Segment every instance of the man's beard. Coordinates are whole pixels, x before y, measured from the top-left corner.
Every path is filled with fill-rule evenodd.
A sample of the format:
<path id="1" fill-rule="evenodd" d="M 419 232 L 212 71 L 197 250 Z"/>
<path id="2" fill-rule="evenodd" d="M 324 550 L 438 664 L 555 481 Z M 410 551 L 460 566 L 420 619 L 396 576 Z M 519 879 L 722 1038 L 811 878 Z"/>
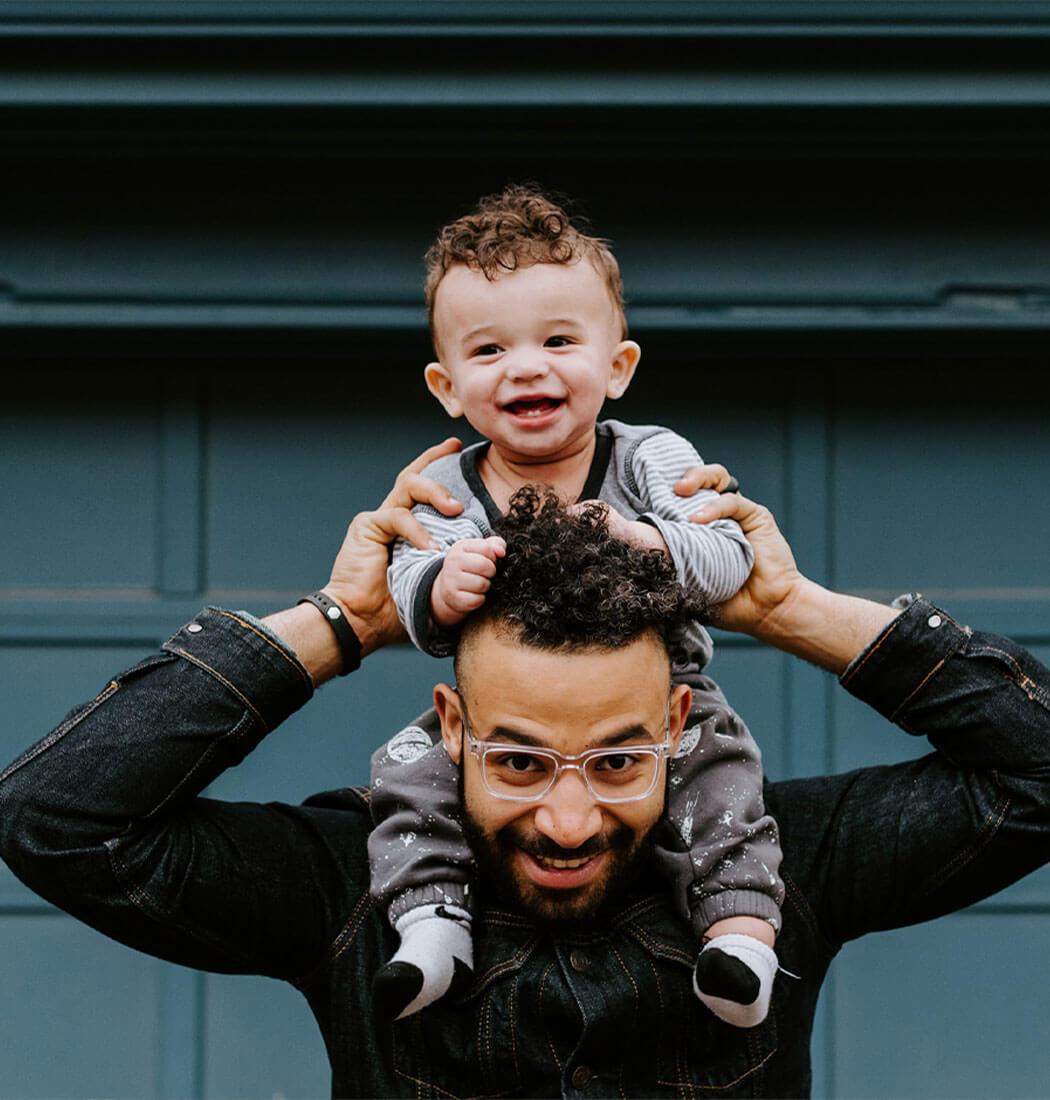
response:
<path id="1" fill-rule="evenodd" d="M 519 822 L 512 822 L 493 834 L 484 831 L 466 814 L 464 827 L 478 866 L 478 882 L 481 893 L 520 908 L 536 922 L 569 930 L 599 924 L 616 908 L 650 862 L 647 858 L 651 850 L 650 830 L 640 835 L 622 823 L 614 824 L 576 849 L 568 850 L 559 846 L 537 830 Z M 543 887 L 516 870 L 518 851 L 552 859 L 575 859 L 605 853 L 606 866 L 598 878 L 579 888 Z"/>

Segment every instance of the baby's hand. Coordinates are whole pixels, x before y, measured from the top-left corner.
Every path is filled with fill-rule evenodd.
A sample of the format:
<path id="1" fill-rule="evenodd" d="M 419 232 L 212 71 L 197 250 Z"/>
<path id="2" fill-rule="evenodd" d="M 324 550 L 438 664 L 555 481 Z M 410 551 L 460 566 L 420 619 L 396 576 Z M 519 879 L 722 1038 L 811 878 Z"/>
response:
<path id="1" fill-rule="evenodd" d="M 577 511 L 586 505 L 596 503 L 602 503 L 606 517 L 606 524 L 611 535 L 639 548 L 658 549 L 667 553 L 667 546 L 658 529 L 650 524 L 629 520 L 613 508 L 602 502 L 588 501 L 573 505 L 571 510 Z"/>
<path id="2" fill-rule="evenodd" d="M 454 626 L 483 604 L 486 593 L 496 572 L 496 561 L 506 554 L 506 543 L 497 535 L 482 539 L 464 539 L 454 544 L 447 552 L 442 568 L 433 585 L 431 595 L 431 611 L 434 621 L 444 627 Z"/>

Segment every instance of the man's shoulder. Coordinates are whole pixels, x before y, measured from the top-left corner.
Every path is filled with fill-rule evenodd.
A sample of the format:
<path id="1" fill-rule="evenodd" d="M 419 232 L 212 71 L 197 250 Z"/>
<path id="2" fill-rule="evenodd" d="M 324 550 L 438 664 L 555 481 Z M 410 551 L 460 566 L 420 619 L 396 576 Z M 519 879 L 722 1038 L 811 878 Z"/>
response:
<path id="1" fill-rule="evenodd" d="M 346 787 L 315 793 L 303 801 L 302 806 L 306 808 L 327 809 L 362 814 L 370 817 L 370 790 L 366 787 Z"/>

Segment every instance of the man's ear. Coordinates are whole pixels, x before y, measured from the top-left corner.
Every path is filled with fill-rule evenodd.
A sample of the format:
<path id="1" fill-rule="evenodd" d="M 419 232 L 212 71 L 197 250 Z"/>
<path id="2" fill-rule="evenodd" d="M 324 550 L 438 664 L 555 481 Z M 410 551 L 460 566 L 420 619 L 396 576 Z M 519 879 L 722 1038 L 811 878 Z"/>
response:
<path id="1" fill-rule="evenodd" d="M 441 683 L 434 687 L 434 704 L 441 723 L 442 739 L 449 756 L 457 766 L 461 763 L 464 729 L 462 703 L 457 692 L 447 684 Z"/>
<path id="2" fill-rule="evenodd" d="M 429 390 L 440 402 L 450 417 L 457 418 L 463 415 L 462 405 L 457 396 L 452 378 L 446 368 L 439 362 L 431 362 L 426 367 L 424 371 L 425 380 Z"/>
<path id="3" fill-rule="evenodd" d="M 673 687 L 670 698 L 669 709 L 670 755 L 673 756 L 677 750 L 686 726 L 692 702 L 692 692 L 689 686 L 684 684 L 678 684 Z"/>
<path id="4" fill-rule="evenodd" d="M 632 379 L 641 357 L 641 348 L 635 341 L 621 341 L 613 350 L 612 367 L 607 388 L 607 397 L 611 399 L 619 399 L 627 389 Z"/>

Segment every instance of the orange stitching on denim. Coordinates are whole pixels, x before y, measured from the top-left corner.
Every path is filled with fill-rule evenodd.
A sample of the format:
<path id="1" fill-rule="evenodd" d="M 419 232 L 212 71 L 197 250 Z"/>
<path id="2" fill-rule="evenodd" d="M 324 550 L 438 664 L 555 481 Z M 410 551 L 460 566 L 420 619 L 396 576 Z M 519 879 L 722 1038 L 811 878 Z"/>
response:
<path id="1" fill-rule="evenodd" d="M 694 960 L 687 954 L 679 949 L 663 943 L 653 938 L 644 927 L 633 923 L 626 927 L 642 944 L 659 957 L 672 961 L 681 962 L 691 967 Z"/>
<path id="2" fill-rule="evenodd" d="M 610 943 L 609 947 L 632 987 L 634 999 L 634 1008 L 633 1021 L 637 1024 L 641 999 L 638 986 L 615 945 Z M 625 1095 L 623 1085 L 623 1060 L 621 1056 L 619 1067 L 617 1082 L 621 1097 Z"/>
<path id="3" fill-rule="evenodd" d="M 212 675 L 225 686 L 251 710 L 265 730 L 269 733 L 269 728 L 260 713 L 242 692 L 216 670 L 201 659 L 179 647 L 169 643 L 170 651 L 178 654 Z"/>
<path id="4" fill-rule="evenodd" d="M 763 1059 L 734 1080 L 722 1085 L 708 1085 L 689 1082 L 689 1088 L 706 1092 L 726 1090 L 735 1086 L 762 1068 L 776 1052 L 778 1048 L 774 1047 Z M 679 1087 L 684 1082 L 675 1082 L 658 1079 L 658 1083 L 672 1087 Z"/>
<path id="5" fill-rule="evenodd" d="M 552 970 L 556 967 L 557 963 L 552 961 L 542 975 L 539 984 L 537 995 L 537 1008 L 540 1019 L 544 1019 L 544 1015 L 542 1007 L 543 993 L 544 987 Z M 545 1039 L 560 1073 L 564 1068 L 551 1039 L 549 1031 L 545 1029 L 544 1034 Z"/>
<path id="6" fill-rule="evenodd" d="M 900 620 L 900 615 L 888 624 L 883 633 L 871 646 L 859 662 L 848 675 L 844 675 L 841 682 L 844 687 L 864 666 L 867 662 L 878 650 L 881 646 L 896 628 Z"/>
<path id="7" fill-rule="evenodd" d="M 899 705 L 890 717 L 890 721 L 895 721 L 897 715 L 906 708 L 909 703 L 944 666 L 945 662 L 945 658 L 941 658 L 930 670 L 923 679 L 908 695 Z"/>
<path id="8" fill-rule="evenodd" d="M 23 767 L 51 748 L 72 729 L 90 715 L 119 689 L 117 680 L 111 680 L 107 686 L 92 700 L 62 723 L 50 734 L 7 767 L 0 775 L 0 784 Z"/>
<path id="9" fill-rule="evenodd" d="M 329 948 L 330 955 L 323 965 L 332 966 L 352 943 L 366 914 L 373 904 L 373 899 L 370 893 L 366 892 L 361 897 L 337 936 Z"/>
<path id="10" fill-rule="evenodd" d="M 232 620 L 251 632 L 261 639 L 272 648 L 301 675 L 312 690 L 314 686 L 308 674 L 298 663 L 292 660 L 282 647 L 276 644 L 272 638 L 237 616 L 225 610 L 216 609 L 217 613 Z"/>
<path id="11" fill-rule="evenodd" d="M 427 1089 L 432 1090 L 451 1100 L 462 1100 L 461 1096 L 442 1088 L 431 1081 L 414 1076 L 394 1066 L 394 1071 L 398 1076 L 403 1078 Z M 506 1091 L 473 1096 L 470 1100 L 497 1100 L 511 1094 Z"/>
<path id="12" fill-rule="evenodd" d="M 924 893 L 929 894 L 941 886 L 958 871 L 971 862 L 996 834 L 1012 804 L 1012 800 L 1007 796 L 1003 801 L 997 817 L 993 820 L 995 809 L 987 816 L 980 832 L 969 847 L 962 850 L 938 871 L 933 874 Z"/>

